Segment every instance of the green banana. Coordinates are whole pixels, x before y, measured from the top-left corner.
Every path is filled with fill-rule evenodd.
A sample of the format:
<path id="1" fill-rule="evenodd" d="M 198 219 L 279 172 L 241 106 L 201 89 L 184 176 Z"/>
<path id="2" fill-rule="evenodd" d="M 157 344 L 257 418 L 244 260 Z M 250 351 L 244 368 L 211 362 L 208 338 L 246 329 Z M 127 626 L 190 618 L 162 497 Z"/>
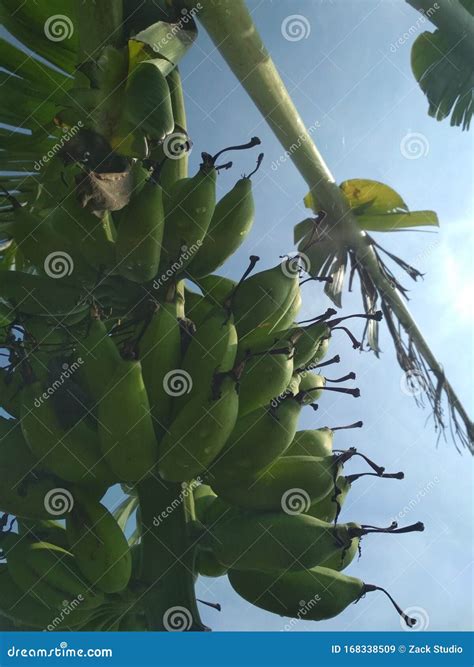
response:
<path id="1" fill-rule="evenodd" d="M 185 302 L 187 315 L 195 325 L 197 328 L 215 307 L 213 305 L 209 300 L 186 287 L 185 292 Z"/>
<path id="2" fill-rule="evenodd" d="M 335 392 L 350 395 L 356 398 L 360 397 L 360 391 L 358 388 L 334 387 L 328 387 L 326 383 L 340 383 L 348 380 L 352 380 L 356 378 L 356 374 L 352 372 L 340 378 L 334 379 L 330 379 L 318 373 L 304 371 L 300 373 L 301 378 L 299 387 L 300 393 L 303 397 L 302 401 L 305 405 L 314 403 L 314 401 L 321 397 L 323 391 Z"/>
<path id="3" fill-rule="evenodd" d="M 325 427 L 318 429 L 298 431 L 284 455 L 295 456 L 313 456 L 318 457 L 331 455 L 333 450 L 333 440 L 335 431 L 353 428 L 359 428 L 363 426 L 362 420 L 348 426 L 331 428 Z"/>
<path id="4" fill-rule="evenodd" d="M 252 346 L 251 351 L 243 357 L 243 368 L 240 382 L 239 395 L 239 416 L 243 416 L 261 407 L 268 405 L 274 399 L 284 394 L 285 391 L 292 379 L 294 367 L 293 360 L 293 347 L 290 341 L 279 341 L 269 348 L 267 344 Z M 245 340 L 239 351 L 239 359 L 245 347 Z"/>
<path id="5" fill-rule="evenodd" d="M 203 523 L 205 522 L 205 514 L 207 509 L 212 503 L 216 497 L 216 495 L 212 490 L 210 486 L 206 484 L 200 484 L 199 486 L 195 486 L 193 490 L 194 504 L 195 508 L 196 518 Z"/>
<path id="6" fill-rule="evenodd" d="M 203 161 L 197 173 L 193 177 L 182 179 L 174 184 L 170 191 L 165 212 L 165 223 L 160 271 L 163 275 L 168 270 L 172 270 L 174 264 L 179 272 L 183 271 L 190 262 L 195 252 L 200 246 L 209 226 L 215 208 L 216 186 L 217 172 L 211 157 L 203 152 Z"/>
<path id="7" fill-rule="evenodd" d="M 390 474 L 384 473 L 369 472 L 345 476 L 338 476 L 336 480 L 334 488 L 323 498 L 314 503 L 305 513 L 328 522 L 337 521 L 340 512 L 354 481 L 367 476 L 375 476 L 373 477 L 396 479 L 400 480 L 404 478 L 404 474 L 402 472 Z"/>
<path id="8" fill-rule="evenodd" d="M 189 391 L 176 398 L 175 405 L 175 414 L 188 402 L 198 395 L 206 392 L 211 385 L 214 375 L 230 372 L 234 366 L 237 350 L 237 332 L 233 322 L 233 317 L 225 312 L 222 308 L 215 307 L 199 326 L 193 336 L 179 368 L 191 379 Z"/>
<path id="9" fill-rule="evenodd" d="M 94 308 L 92 311 L 86 335 L 78 340 L 76 348 L 81 364 L 79 370 L 79 377 L 90 395 L 97 405 L 108 390 L 110 379 L 115 373 L 122 362 L 119 351 L 113 339 L 109 334 L 105 323 L 100 319 L 98 311 Z"/>
<path id="10" fill-rule="evenodd" d="M 335 554 L 341 554 L 351 546 L 352 539 L 373 533 L 397 534 L 424 530 L 423 524 L 419 523 L 398 529 L 396 522 L 387 528 L 378 528 L 351 523 L 334 525 L 303 514 L 284 514 L 262 513 L 249 516 L 237 516 L 208 527 L 208 531 L 203 539 L 203 547 L 211 551 L 219 563 L 233 569 L 262 571 L 301 570 L 317 566 Z"/>
<path id="11" fill-rule="evenodd" d="M 116 593 L 125 589 L 129 583 L 132 567 L 132 561 L 130 549 L 126 538 L 122 530 L 110 512 L 99 502 L 81 495 L 66 519 L 66 529 L 71 551 L 75 556 L 78 567 L 84 576 L 93 586 L 106 593 Z"/>
<path id="12" fill-rule="evenodd" d="M 153 173 L 139 193 L 134 196 L 126 207 L 122 209 L 115 247 L 118 273 L 129 280 L 139 283 L 144 283 L 153 279 L 158 272 L 164 226 L 163 192 L 161 186 L 156 180 L 157 176 Z"/>
<path id="13" fill-rule="evenodd" d="M 100 592 L 96 593 L 86 583 L 78 569 L 74 558 L 71 553 L 61 548 L 46 542 L 30 542 L 27 538 L 11 533 L 1 535 L 0 543 L 7 558 L 8 570 L 16 584 L 27 594 L 34 595 L 52 607 L 60 610 L 64 605 L 64 601 L 71 597 L 79 599 L 84 608 L 94 608 L 103 603 L 103 596 Z"/>
<path id="14" fill-rule="evenodd" d="M 95 278 L 95 273 L 79 253 L 70 240 L 65 238 L 58 233 L 49 218 L 42 219 L 23 206 L 14 197 L 7 195 L 13 207 L 13 222 L 11 226 L 11 233 L 16 244 L 21 251 L 22 256 L 34 265 L 40 273 L 44 273 L 53 278 L 63 278 L 73 273 L 79 282 L 92 283 Z"/>
<path id="15" fill-rule="evenodd" d="M 320 566 L 337 571 L 341 571 L 349 566 L 359 552 L 360 548 L 360 538 L 353 538 L 349 547 L 341 553 L 334 554 L 324 561 Z"/>
<path id="16" fill-rule="evenodd" d="M 44 314 L 45 310 L 51 318 L 63 322 L 64 318 L 78 312 L 83 313 L 85 306 L 80 303 L 81 297 L 81 291 L 79 287 L 66 284 L 65 279 L 60 281 L 56 279 L 44 276 L 38 276 L 18 271 L 2 271 L 0 278 L 0 286 L 3 298 L 8 300 L 17 311 L 29 315 Z"/>
<path id="17" fill-rule="evenodd" d="M 143 134 L 153 140 L 160 141 L 174 130 L 174 120 L 169 87 L 165 77 L 160 70 L 161 59 L 154 59 L 138 63 L 128 76 L 124 100 L 124 118 L 136 134 Z"/>
<path id="18" fill-rule="evenodd" d="M 229 581 L 233 589 L 243 598 L 255 606 L 279 615 L 300 619 L 319 621 L 328 619 L 338 615 L 352 603 L 358 602 L 367 593 L 378 590 L 385 593 L 408 626 L 413 627 L 417 622 L 405 614 L 384 589 L 374 585 L 368 585 L 359 579 L 322 567 L 315 567 L 311 569 L 299 572 L 283 573 L 276 575 L 263 572 L 244 572 L 233 570 L 229 572 Z"/>
<path id="19" fill-rule="evenodd" d="M 79 421 L 70 430 L 64 430 L 60 425 L 51 400 L 44 398 L 44 390 L 40 382 L 33 382 L 23 388 L 22 397 L 21 428 L 25 439 L 34 455 L 42 465 L 66 481 L 78 483 L 109 486 L 118 480 L 103 459 L 97 432 L 88 425 L 85 418 Z"/>
<path id="20" fill-rule="evenodd" d="M 300 328 L 295 330 L 295 334 L 297 338 L 295 345 L 295 368 L 304 368 L 307 364 L 314 363 L 315 359 L 319 352 L 322 342 L 329 339 L 330 335 L 330 328 L 323 322 L 317 322 L 309 326 Z"/>
<path id="21" fill-rule="evenodd" d="M 142 375 L 140 361 L 122 361 L 110 378 L 109 386 L 98 406 L 98 426 L 100 443 L 106 462 L 121 482 L 131 482 L 140 480 L 152 471 L 157 461 L 157 444 L 151 415 L 149 402 Z"/>
<path id="22" fill-rule="evenodd" d="M 226 306 L 234 289 L 236 288 L 237 284 L 234 280 L 217 275 L 208 275 L 194 280 L 194 281 L 202 291 L 205 298 L 215 306 Z"/>
<path id="23" fill-rule="evenodd" d="M 237 419 L 239 398 L 236 389 L 236 380 L 230 375 L 214 378 L 214 387 L 203 394 L 199 394 L 186 404 L 174 420 L 160 444 L 158 469 L 162 477 L 168 481 L 184 481 L 192 479 L 204 472 L 223 448 L 235 425 Z"/>
<path id="24" fill-rule="evenodd" d="M 75 192 L 68 192 L 67 196 L 54 208 L 47 219 L 58 235 L 64 239 L 64 243 L 71 245 L 80 256 L 95 269 L 103 271 L 114 267 L 114 251 L 113 234 L 110 217 L 107 213 L 100 219 L 78 203 Z"/>
<path id="25" fill-rule="evenodd" d="M 169 141 L 165 141 L 163 145 L 159 147 L 160 153 L 156 158 L 152 151 L 151 159 L 161 162 L 166 155 L 169 159 L 164 162 L 161 172 L 161 181 L 165 195 L 165 199 L 173 184 L 179 180 L 186 178 L 188 174 L 189 146 L 186 129 L 187 122 L 181 78 L 178 67 L 176 67 L 167 75 L 167 80 L 170 91 L 175 127 Z"/>
<path id="26" fill-rule="evenodd" d="M 300 392 L 304 396 L 303 400 L 304 404 L 312 404 L 322 396 L 322 390 L 326 384 L 326 379 L 322 374 L 311 372 L 302 372 L 299 388 Z"/>
<path id="27" fill-rule="evenodd" d="M 244 280 L 236 288 L 232 297 L 232 307 L 239 338 L 243 338 L 258 328 L 264 333 L 271 333 L 278 330 L 283 330 L 292 324 L 294 312 L 298 305 L 300 296 L 298 272 L 293 270 L 290 260 L 286 260 L 273 268 L 256 274 Z"/>
<path id="28" fill-rule="evenodd" d="M 198 573 L 200 575 L 212 578 L 217 578 L 223 576 L 228 573 L 228 568 L 219 563 L 211 552 L 202 550 L 198 550 L 196 556 L 196 562 L 195 566 Z"/>
<path id="29" fill-rule="evenodd" d="M 282 401 L 276 408 L 260 408 L 239 418 L 236 425 L 217 460 L 213 463 L 210 473 L 210 479 L 222 482 L 226 479 L 234 480 L 244 477 L 255 476 L 270 465 L 280 456 L 284 453 L 294 436 L 301 407 L 297 400 L 289 396 Z"/>
<path id="30" fill-rule="evenodd" d="M 17 519 L 19 535 L 25 535 L 30 539 L 39 542 L 47 542 L 66 550 L 70 549 L 65 528 L 59 522 L 52 520 L 40 520 L 34 521 L 26 519 Z"/>
<path id="31" fill-rule="evenodd" d="M 306 514 L 330 523 L 336 519 L 351 487 L 351 483 L 347 477 L 341 475 L 336 478 L 334 488 L 328 494 L 314 503 L 306 510 Z"/>
<path id="32" fill-rule="evenodd" d="M 211 274 L 225 262 L 228 258 L 234 254 L 250 231 L 254 222 L 255 209 L 252 191 L 251 177 L 258 170 L 264 155 L 260 153 L 256 169 L 250 174 L 241 178 L 230 192 L 225 195 L 217 204 L 201 248 L 188 267 L 188 272 L 195 277 L 205 276 Z"/>
<path id="33" fill-rule="evenodd" d="M 356 454 L 355 450 L 350 450 L 338 456 L 317 457 L 301 456 L 282 456 L 260 474 L 239 480 L 235 483 L 226 482 L 217 478 L 212 483 L 214 491 L 225 500 L 240 507 L 251 509 L 267 511 L 278 511 L 291 509 L 292 503 L 303 505 L 306 510 L 315 502 L 325 497 L 334 487 L 335 480 L 343 463 Z"/>
<path id="34" fill-rule="evenodd" d="M 38 596 L 25 593 L 23 589 L 16 584 L 10 573 L 6 563 L 0 563 L 0 613 L 17 622 L 33 628 L 44 629 L 49 626 L 56 627 L 55 620 L 56 609 L 45 600 L 41 600 Z M 63 630 L 69 627 L 74 628 L 90 618 L 92 610 L 83 608 L 79 605 L 62 616 L 63 611 L 59 613 L 57 629 Z"/>
<path id="35" fill-rule="evenodd" d="M 139 341 L 139 356 L 142 366 L 142 374 L 148 397 L 156 434 L 160 438 L 169 424 L 172 406 L 173 392 L 169 390 L 169 383 L 174 371 L 179 368 L 181 360 L 181 336 L 176 303 L 164 303 L 157 307 Z"/>
<path id="36" fill-rule="evenodd" d="M 174 267 L 181 273 L 189 265 L 195 254 L 199 249 L 210 225 L 216 206 L 216 184 L 217 174 L 216 161 L 225 151 L 251 148 L 261 142 L 258 138 L 253 138 L 248 144 L 227 148 L 212 156 L 206 153 L 201 154 L 202 162 L 198 171 L 193 177 L 179 180 L 172 187 L 167 202 L 165 213 L 165 226 L 163 239 L 162 260 L 160 264 L 160 269 L 162 273 Z"/>
<path id="37" fill-rule="evenodd" d="M 209 502 L 204 512 L 202 519 L 203 524 L 211 526 L 220 522 L 224 522 L 233 517 L 240 517 L 251 513 L 249 511 L 228 503 L 218 496 L 215 496 L 211 502 Z"/>
<path id="38" fill-rule="evenodd" d="M 33 456 L 23 436 L 19 422 L 0 418 L 0 509 L 10 514 L 35 520 L 51 518 L 52 505 L 56 516 L 65 516 L 69 510 L 66 494 L 63 496 L 64 504 L 58 504 L 61 499 L 61 487 L 65 485 L 52 475 L 44 472 Z M 53 501 L 56 492 L 56 502 Z M 51 506 L 49 499 L 53 499 Z M 66 488 L 65 492 L 70 493 Z"/>

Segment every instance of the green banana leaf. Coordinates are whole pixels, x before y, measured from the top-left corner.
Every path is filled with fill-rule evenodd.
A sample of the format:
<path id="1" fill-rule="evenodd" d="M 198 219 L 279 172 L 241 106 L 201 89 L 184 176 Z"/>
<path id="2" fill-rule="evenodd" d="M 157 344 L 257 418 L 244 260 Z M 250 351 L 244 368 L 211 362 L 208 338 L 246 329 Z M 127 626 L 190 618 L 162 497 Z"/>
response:
<path id="1" fill-rule="evenodd" d="M 433 211 L 418 211 L 410 213 L 392 213 L 377 215 L 357 215 L 357 221 L 361 228 L 366 231 L 385 232 L 391 232 L 409 228 L 413 228 L 425 226 L 439 226 L 439 222 L 437 214 Z"/>
<path id="2" fill-rule="evenodd" d="M 0 0 L 0 20 L 7 30 L 31 52 L 43 58 L 65 72 L 72 74 L 76 65 L 77 41 L 77 33 L 74 29 L 74 22 L 75 12 L 72 0 L 48 0 L 48 2 L 38 2 L 32 1 L 19 3 L 15 0 Z"/>
<path id="3" fill-rule="evenodd" d="M 384 214 L 396 211 L 408 211 L 408 207 L 402 198 L 396 191 L 386 184 L 374 180 L 366 179 L 351 179 L 343 182 L 339 186 L 348 202 L 351 209 L 353 209 L 355 214 L 364 213 L 368 215 Z"/>
<path id="4" fill-rule="evenodd" d="M 3 37 L 0 37 L 0 60 L 2 67 L 15 75 L 34 82 L 36 89 L 41 90 L 44 94 L 48 94 L 53 90 L 64 85 L 67 85 L 70 80 L 63 74 L 53 69 L 18 47 Z"/>
<path id="5" fill-rule="evenodd" d="M 428 114 L 440 122 L 451 114 L 451 126 L 462 126 L 462 130 L 468 130 L 474 110 L 473 90 L 474 82 L 474 62 L 468 61 L 460 45 L 455 43 L 448 34 L 438 29 L 434 33 L 424 32 L 418 36 L 412 47 L 411 58 L 412 71 L 421 89 L 425 94 L 429 103 Z"/>
<path id="6" fill-rule="evenodd" d="M 148 58 L 161 59 L 159 65 L 162 73 L 165 77 L 177 66 L 182 58 L 194 42 L 197 36 L 197 30 L 195 22 L 190 15 L 188 22 L 183 20 L 176 23 L 171 23 L 160 21 L 139 32 L 133 37 L 133 41 L 140 42 L 145 45 Z"/>

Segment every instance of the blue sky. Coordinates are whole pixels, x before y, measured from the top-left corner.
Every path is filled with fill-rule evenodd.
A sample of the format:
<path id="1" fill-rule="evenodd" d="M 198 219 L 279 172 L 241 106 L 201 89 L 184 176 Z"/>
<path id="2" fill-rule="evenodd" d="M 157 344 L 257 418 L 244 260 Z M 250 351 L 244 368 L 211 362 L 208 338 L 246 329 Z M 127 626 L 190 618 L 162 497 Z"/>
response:
<path id="1" fill-rule="evenodd" d="M 402 0 L 253 1 L 247 2 L 263 38 L 307 126 L 316 125 L 313 137 L 338 182 L 351 178 L 369 178 L 382 181 L 398 190 L 412 210 L 434 209 L 442 222 L 438 234 L 411 233 L 380 235 L 378 241 L 426 273 L 424 281 L 410 284 L 410 307 L 450 379 L 472 413 L 472 273 L 472 136 L 427 117 L 427 103 L 410 72 L 410 49 L 417 33 L 434 28 Z M 337 446 L 356 445 L 391 471 L 405 470 L 405 481 L 363 480 L 353 487 L 341 518 L 386 526 L 397 515 L 401 524 L 422 520 L 427 525 L 424 534 L 366 537 L 361 557 L 346 572 L 388 588 L 404 608 L 414 607 L 428 630 L 466 630 L 472 627 L 470 588 L 472 580 L 472 460 L 466 453 L 459 455 L 450 441 L 438 443 L 428 412 L 419 410 L 400 387 L 401 376 L 388 335 L 383 331 L 381 361 L 368 353 L 354 353 L 345 337 L 334 337 L 331 351 L 342 355 L 342 362 L 332 373 L 357 371 L 361 399 L 326 394 L 318 413 L 303 412 L 300 429 L 343 424 L 363 418 L 365 428 L 338 434 Z M 190 133 L 195 145 L 190 168 L 196 169 L 201 150 L 213 151 L 257 134 L 262 140 L 265 160 L 254 182 L 257 213 L 254 228 L 241 249 L 223 269 L 222 274 L 239 278 L 250 254 L 259 254 L 262 269 L 277 263 L 279 255 L 292 251 L 293 226 L 307 215 L 302 203 L 306 185 L 289 160 L 272 169 L 284 152 L 202 29 L 197 43 L 182 64 Z M 203 617 L 214 630 L 284 630 L 288 620 L 257 610 L 237 597 L 226 580 L 199 579 L 198 596 L 222 603 L 222 614 L 203 608 Z M 371 594 L 335 619 L 319 624 L 302 621 L 294 628 L 299 631 L 336 630 L 399 630 L 399 618 L 383 594 Z M 240 175 L 253 167 L 253 154 L 235 154 L 234 169 L 219 176 L 219 189 L 223 195 Z M 323 311 L 330 304 L 320 289 L 311 283 L 305 287 L 303 314 L 309 317 Z M 282 34 L 282 23 L 292 14 L 303 16 L 307 38 L 288 42 Z M 421 155 L 417 160 L 404 157 L 402 149 L 411 133 L 421 134 Z M 360 302 L 357 294 L 344 298 L 344 312 L 360 311 Z M 355 463 L 348 471 L 361 470 Z"/>

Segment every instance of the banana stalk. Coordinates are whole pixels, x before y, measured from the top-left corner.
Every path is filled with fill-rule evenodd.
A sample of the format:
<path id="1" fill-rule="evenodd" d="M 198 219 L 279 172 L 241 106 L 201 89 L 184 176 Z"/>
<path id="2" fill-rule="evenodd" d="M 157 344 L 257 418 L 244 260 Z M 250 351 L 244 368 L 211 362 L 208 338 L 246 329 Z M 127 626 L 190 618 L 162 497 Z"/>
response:
<path id="1" fill-rule="evenodd" d="M 192 500 L 192 489 L 177 483 L 167 483 L 153 475 L 137 485 L 140 504 L 142 544 L 143 551 L 140 574 L 140 583 L 144 585 L 143 602 L 150 630 L 156 631 L 170 631 L 178 629 L 188 631 L 205 631 L 209 629 L 201 622 L 194 590 L 194 547 L 190 539 L 187 525 L 192 517 L 192 509 L 189 504 Z"/>
<path id="2" fill-rule="evenodd" d="M 405 372 L 412 370 L 423 378 L 427 396 L 434 413 L 435 425 L 443 431 L 446 427 L 441 406 L 443 392 L 449 404 L 449 416 L 460 442 L 474 452 L 474 427 L 455 391 L 444 375 L 443 370 L 409 311 L 398 288 L 385 273 L 369 237 L 359 227 L 330 171 L 303 122 L 257 30 L 243 0 L 201 0 L 200 9 L 196 16 L 285 149 L 309 187 L 319 207 L 327 213 L 332 239 L 343 249 L 351 249 L 360 275 L 365 274 L 385 307 L 384 311 L 395 346 L 398 361 Z M 397 332 L 396 319 L 407 336 L 407 342 L 403 341 Z M 193 0 L 185 0 L 186 8 L 191 9 L 194 4 Z M 363 282 L 362 287 L 365 298 L 370 299 Z M 434 375 L 435 383 L 431 378 L 429 371 Z"/>

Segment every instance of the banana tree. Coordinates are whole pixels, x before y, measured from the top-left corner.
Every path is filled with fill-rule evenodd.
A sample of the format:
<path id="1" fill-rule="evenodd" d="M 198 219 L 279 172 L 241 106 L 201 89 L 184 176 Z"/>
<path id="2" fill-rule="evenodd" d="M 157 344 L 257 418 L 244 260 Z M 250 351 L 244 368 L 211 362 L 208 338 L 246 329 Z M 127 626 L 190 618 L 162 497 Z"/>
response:
<path id="1" fill-rule="evenodd" d="M 196 37 L 195 17 L 199 18 L 301 172 L 311 190 L 305 201 L 316 214 L 295 229 L 295 237 L 300 243 L 300 259 L 308 258 L 307 271 L 317 276 L 328 271 L 333 279 L 326 290 L 335 303 L 340 306 L 343 280 L 349 260 L 360 278 L 368 321 L 367 336 L 370 347 L 377 353 L 377 308 L 380 303 L 404 371 L 423 375 L 438 427 L 444 427 L 440 395 L 447 396 L 451 417 L 462 442 L 472 447 L 472 432 L 468 416 L 408 311 L 396 279 L 381 259 L 382 248 L 370 237 L 368 231 L 438 223 L 435 215 L 428 211 L 410 213 L 399 195 L 382 184 L 353 180 L 337 185 L 303 124 L 257 32 L 243 2 L 239 0 L 203 0 L 195 5 L 167 0 L 147 0 L 138 7 L 130 0 L 104 0 L 99 3 L 57 0 L 20 5 L 12 0 L 0 0 L 0 13 L 6 28 L 17 41 L 5 38 L 0 47 L 6 72 L 0 74 L 9 104 L 0 105 L 0 167 L 4 199 L 0 211 L 2 243 L 0 269 L 1 323 L 5 334 L 3 345 L 12 366 L 25 372 L 22 378 L 2 372 L 2 388 L 8 388 L 8 411 L 15 417 L 16 435 L 22 445 L 28 475 L 36 469 L 39 450 L 30 445 L 41 429 L 35 428 L 31 374 L 50 376 L 58 370 L 50 367 L 48 354 L 53 350 L 87 352 L 91 331 L 99 330 L 99 353 L 89 355 L 99 366 L 93 366 L 89 379 L 84 369 L 77 383 L 69 382 L 67 394 L 39 404 L 50 419 L 42 419 L 43 430 L 57 419 L 51 405 L 57 400 L 62 418 L 79 421 L 69 399 L 77 399 L 82 420 L 92 412 L 88 401 L 98 395 L 96 420 L 87 433 L 108 443 L 106 456 L 113 453 L 124 434 L 141 432 L 128 440 L 117 477 L 126 496 L 114 513 L 115 522 L 100 503 L 98 514 L 112 530 L 104 531 L 104 540 L 91 540 L 83 551 L 75 550 L 82 537 L 81 527 L 87 523 L 87 534 L 94 534 L 95 497 L 85 497 L 78 491 L 78 507 L 56 512 L 71 528 L 64 544 L 75 553 L 71 563 L 81 562 L 84 570 L 97 567 L 97 551 L 106 567 L 116 565 L 99 547 L 112 535 L 112 553 L 119 545 L 121 567 L 120 586 L 104 591 L 107 597 L 97 600 L 99 617 L 81 618 L 81 627 L 91 628 L 90 622 L 102 622 L 100 607 L 113 608 L 113 629 L 120 626 L 123 608 L 132 612 L 132 629 L 172 630 L 179 629 L 204 630 L 195 594 L 196 553 L 202 544 L 203 559 L 218 548 L 198 518 L 195 473 L 190 481 L 183 467 L 174 475 L 173 466 L 180 439 L 173 440 L 172 421 L 180 415 L 169 414 L 170 423 L 152 427 L 150 406 L 146 407 L 145 372 L 138 370 L 139 344 L 143 343 L 151 317 L 144 306 L 172 304 L 176 362 L 162 355 L 176 369 L 193 330 L 185 315 L 185 301 L 194 295 L 184 296 L 183 274 L 172 282 L 173 289 L 158 291 L 140 279 L 128 280 L 118 271 L 121 231 L 127 227 L 120 215 L 134 195 L 154 193 L 155 178 L 144 178 L 142 167 L 166 164 L 161 175 L 165 192 L 168 178 L 173 184 L 187 176 L 186 155 L 178 161 L 163 161 L 168 136 L 187 139 L 183 96 L 176 67 Z M 174 126 L 167 125 L 167 113 L 159 114 L 154 103 L 147 107 L 142 121 L 154 114 L 144 133 L 139 122 L 132 132 L 122 117 L 122 105 L 132 118 L 139 105 L 132 87 L 137 73 L 152 60 L 156 82 L 166 78 Z M 254 353 L 257 381 L 260 359 L 285 354 L 282 390 L 302 404 L 323 391 L 321 374 L 293 376 L 293 350 L 270 349 L 266 340 L 264 352 Z M 327 530 L 311 518 L 282 511 L 279 532 L 264 531 L 267 541 L 257 554 L 260 564 L 270 556 L 280 559 L 278 545 L 291 528 L 296 539 L 308 522 L 317 528 L 322 539 L 326 539 L 329 529 L 328 556 L 333 556 L 332 524 Z M 251 523 L 247 545 L 235 555 L 232 536 L 241 536 L 241 517 L 236 515 L 234 527 L 226 525 L 218 541 L 229 545 L 228 556 L 221 552 L 221 562 L 210 559 L 201 566 L 220 571 L 240 558 L 244 563 L 261 533 L 260 515 Z M 332 487 L 342 459 L 331 456 L 333 432 L 323 428 L 311 464 L 328 487 L 334 520 L 341 506 L 333 502 Z M 46 239 L 50 216 L 58 226 L 67 224 L 61 242 L 74 257 L 78 274 L 70 279 L 73 266 L 59 266 L 59 275 L 49 275 L 42 257 L 56 231 Z M 377 588 L 343 575 L 326 573 L 321 581 L 308 570 L 296 583 L 327 589 L 329 575 L 342 591 L 337 604 L 352 601 Z M 289 318 L 284 329 L 293 331 L 295 307 L 299 308 L 299 275 L 287 275 L 278 264 L 270 282 L 277 276 L 284 284 L 282 303 L 278 304 L 276 326 L 284 315 Z M 353 539 L 371 532 L 391 533 L 423 530 L 421 523 L 409 527 L 376 529 L 372 525 L 339 529 L 345 545 L 344 559 Z M 64 540 L 62 526 L 20 521 L 21 530 L 37 539 Z M 53 469 L 49 437 L 43 438 L 46 474 L 41 480 L 50 495 L 59 482 L 66 487 L 70 480 Z M 244 364 L 234 366 L 235 356 L 226 377 L 233 408 L 219 421 L 227 426 L 237 414 L 236 388 Z M 24 216 L 37 215 L 27 252 L 17 240 Z M 225 302 L 226 325 L 230 327 L 230 311 L 235 310 L 246 289 L 239 285 L 231 290 L 231 307 Z M 121 390 L 125 385 L 122 361 L 130 362 L 136 382 L 129 391 Z M 128 220 L 133 252 L 145 239 L 132 237 L 136 222 L 144 222 L 138 214 Z M 258 604 L 247 591 L 246 574 L 233 579 L 242 596 Z M 373 472 L 366 474 L 402 479 L 402 473 L 384 474 L 384 470 L 363 456 Z M 312 611 L 315 621 L 330 617 L 342 609 L 326 609 L 323 605 Z M 186 427 L 186 435 L 196 436 L 195 424 L 208 412 L 206 404 Z M 313 486 L 319 481 L 303 459 L 297 464 Z M 260 406 L 275 430 L 281 424 L 268 409 L 268 396 Z M 282 510 L 280 489 L 262 508 Z M 137 506 L 136 527 L 124 545 L 124 531 Z M 309 356 L 313 360 L 327 352 L 327 334 Z M 106 384 L 118 356 L 119 377 L 112 387 Z M 16 446 L 9 422 L 2 424 L 10 447 Z M 128 410 L 135 400 L 139 406 L 128 430 Z M 390 256 L 414 278 L 417 273 L 401 259 Z M 95 223 L 74 237 L 74 222 L 86 225 Z M 221 388 L 211 366 L 212 393 Z M 99 245 L 107 256 L 104 263 L 95 261 Z M 154 451 L 166 441 L 169 446 L 164 457 Z M 95 270 L 81 264 L 81 248 Z M 112 480 L 93 490 L 101 497 Z M 154 133 L 163 121 L 163 138 L 155 140 Z M 252 494 L 247 491 L 237 505 L 251 502 Z M 138 465 L 147 469 L 128 478 L 129 472 Z M 208 456 L 208 432 L 204 429 L 203 449 Z M 222 484 L 222 496 L 232 492 L 232 484 Z M 22 479 L 19 457 L 15 458 L 15 473 Z M 68 488 L 61 488 L 67 502 L 73 500 Z M 145 92 L 151 96 L 162 93 L 157 86 Z M 148 461 L 141 454 L 144 446 L 153 457 Z M 19 574 L 10 591 L 24 583 Z M 254 297 L 250 293 L 251 309 L 244 303 L 243 310 L 252 312 Z M 26 410 L 21 401 L 26 394 L 31 395 Z M 311 567 L 317 562 L 318 555 L 304 562 Z M 9 519 L 0 519 L 1 536 Z M 92 233 L 96 235 L 90 245 L 82 245 Z M 74 461 L 67 472 L 75 476 L 76 466 Z M 125 266 L 127 276 L 133 276 L 133 267 Z M 156 200 L 146 213 L 156 213 Z M 237 348 L 233 341 L 222 354 Z M 357 454 L 349 449 L 343 461 Z M 341 483 L 349 485 L 356 479 L 352 476 Z M 252 381 L 252 391 L 264 383 Z M 278 452 L 274 458 L 286 470 Z M 328 453 L 323 469 L 318 461 Z M 147 375 L 151 386 L 155 369 Z M 175 190 L 181 205 L 182 189 Z M 64 212 L 72 210 L 75 214 L 68 219 Z M 307 388 L 299 393 L 300 379 Z M 114 249 L 110 266 L 107 253 Z M 203 154 L 204 167 L 211 156 Z M 293 554 L 285 548 L 284 560 Z M 290 605 L 282 611 L 297 612 Z M 163 398 L 163 382 L 157 384 Z M 357 390 L 341 390 L 356 396 Z M 41 513 L 41 501 L 33 508 Z M 289 588 L 295 591 L 295 583 L 289 580 Z M 174 405 L 168 395 L 170 414 Z M 289 480 L 294 487 L 293 467 Z M 6 580 L 4 563 L 0 575 Z M 22 495 L 16 502 L 28 503 Z M 10 535 L 14 549 L 18 541 Z M 325 327 L 324 316 L 317 326 Z M 212 482 L 219 488 L 219 479 Z"/>

